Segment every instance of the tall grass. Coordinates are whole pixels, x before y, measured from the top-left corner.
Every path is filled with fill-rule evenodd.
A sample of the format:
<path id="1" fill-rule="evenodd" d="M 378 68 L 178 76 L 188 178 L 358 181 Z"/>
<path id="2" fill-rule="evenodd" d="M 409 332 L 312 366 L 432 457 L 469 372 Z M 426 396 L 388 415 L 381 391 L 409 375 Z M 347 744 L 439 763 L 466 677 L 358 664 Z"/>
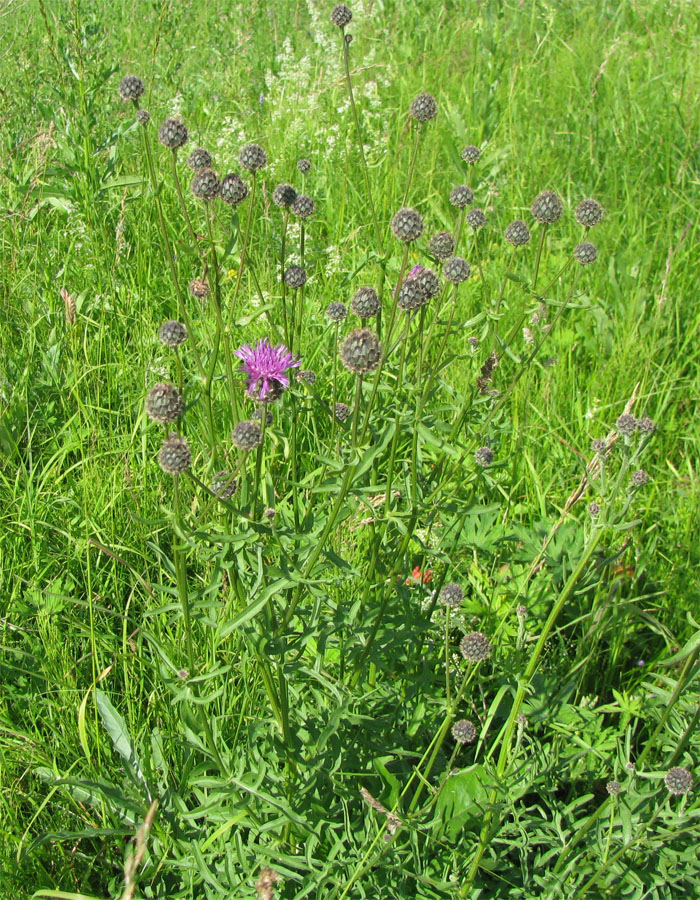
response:
<path id="1" fill-rule="evenodd" d="M 671 897 L 698 893 L 696 793 L 675 794 L 674 768 L 693 770 L 698 756 L 697 424 L 697 112 L 696 9 L 687 3 L 457 4 L 353 3 L 352 43 L 328 20 L 333 4 L 56 3 L 40 0 L 2 11 L 8 37 L 1 62 L 3 179 L 0 425 L 2 692 L 0 703 L 1 896 L 176 897 L 284 896 Z M 231 445 L 231 430 L 256 412 L 234 351 L 263 337 L 286 342 L 316 380 L 298 378 L 260 414 L 262 442 L 247 453 Z M 397 303 L 416 263 L 440 270 L 426 252 L 431 233 L 452 231 L 472 274 L 409 315 Z M 173 382 L 187 407 L 172 429 L 187 437 L 193 463 L 173 478 L 158 467 L 157 454 L 168 431 L 144 413 L 145 394 L 158 382 Z M 237 170 L 255 190 L 236 208 L 190 195 L 186 156 L 195 145 L 210 149 L 218 176 Z M 380 364 L 357 376 L 342 366 L 344 340 L 361 325 L 379 332 Z M 383 299 L 380 320 L 327 320 L 328 304 L 349 301 L 361 285 L 372 285 Z M 271 192 L 282 181 L 313 197 L 316 211 L 307 220 L 275 207 Z M 143 127 L 117 89 L 127 71 L 143 77 L 151 123 Z M 397 242 L 389 223 L 404 204 L 418 209 L 427 229 L 416 242 Z M 157 128 L 168 115 L 185 120 L 191 141 L 175 156 L 157 143 Z M 487 223 L 475 231 L 447 197 L 459 183 L 469 184 Z M 543 230 L 529 206 L 543 188 L 563 197 L 565 216 Z M 571 213 L 580 199 L 593 196 L 606 208 L 604 221 L 586 234 Z M 158 341 L 158 327 L 168 319 L 186 319 L 188 339 L 176 352 Z M 252 177 L 238 165 L 239 150 L 251 141 L 264 146 L 270 162 Z M 420 126 L 407 110 L 424 89 L 436 95 L 439 115 Z M 513 218 L 527 220 L 533 241 L 513 251 L 503 232 Z M 655 432 L 624 435 L 623 413 L 654 420 Z M 480 662 L 459 653 L 465 634 L 489 639 Z M 599 259 L 581 267 L 571 253 L 582 239 L 596 242 Z M 238 488 L 224 503 L 209 486 L 222 469 Z M 280 279 L 290 264 L 305 267 L 309 281 L 297 290 Z M 455 740 L 453 726 L 462 719 L 474 725 L 474 742 Z M 452 582 L 464 595 L 453 607 L 439 599 Z M 466 143 L 483 151 L 474 166 L 459 158 Z M 187 292 L 194 278 L 211 288 L 202 302 Z"/>

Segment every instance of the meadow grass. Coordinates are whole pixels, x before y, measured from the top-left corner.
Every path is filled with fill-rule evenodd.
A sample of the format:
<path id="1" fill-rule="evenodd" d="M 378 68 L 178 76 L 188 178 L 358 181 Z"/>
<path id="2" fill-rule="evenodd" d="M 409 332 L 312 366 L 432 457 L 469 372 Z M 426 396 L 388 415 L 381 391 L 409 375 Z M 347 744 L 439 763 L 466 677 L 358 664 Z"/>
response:
<path id="1" fill-rule="evenodd" d="M 698 756 L 699 553 L 697 220 L 700 132 L 697 6 L 684 2 L 355 2 L 347 59 L 364 142 L 365 170 L 346 81 L 341 30 L 330 23 L 331 2 L 26 2 L 0 5 L 5 40 L 0 59 L 2 181 L 0 379 L 0 669 L 0 897 L 265 897 L 668 898 L 700 894 L 696 792 L 674 794 L 673 768 L 694 770 Z M 471 263 L 471 277 L 411 320 L 397 313 L 394 356 L 359 381 L 337 360 L 337 348 L 361 320 L 329 323 L 324 310 L 368 283 L 383 289 L 382 337 L 391 334 L 392 291 L 415 264 L 425 264 L 428 236 L 459 227 L 448 193 L 468 182 L 488 220 L 477 235 L 463 225 L 457 252 Z M 239 455 L 228 439 L 234 424 L 253 415 L 233 350 L 264 337 L 281 342 L 286 332 L 315 384 L 291 376 L 260 449 Z M 185 157 L 195 145 L 211 150 L 218 174 L 239 170 L 238 151 L 251 141 L 263 145 L 269 161 L 256 177 L 256 195 L 234 208 L 216 202 L 210 238 L 204 206 L 191 195 Z M 143 413 L 147 390 L 163 380 L 183 387 L 194 478 L 164 474 L 156 461 L 165 431 Z M 177 162 L 193 239 L 156 129 L 168 115 L 184 119 L 191 135 Z M 536 286 L 532 273 L 540 234 L 529 205 L 546 188 L 562 196 L 566 215 L 548 228 Z M 286 181 L 315 199 L 315 214 L 304 222 L 275 208 L 271 191 Z M 403 249 L 388 224 L 406 204 L 421 211 L 426 234 Z M 192 328 L 178 356 L 156 338 L 161 323 L 181 316 L 178 287 Z M 121 78 L 132 71 L 145 81 L 146 128 L 118 95 Z M 240 484 L 227 508 L 206 489 L 215 471 L 234 468 Z M 583 197 L 596 197 L 607 213 L 587 236 L 571 214 Z M 309 272 L 308 285 L 281 298 L 280 256 Z M 626 439 L 614 426 L 625 410 L 655 422 L 654 434 Z M 419 128 L 407 110 L 421 90 L 436 95 L 439 115 Z M 516 217 L 532 227 L 533 240 L 514 254 L 502 234 Z M 598 260 L 560 273 L 583 238 L 596 242 Z M 212 292 L 203 303 L 186 293 L 191 279 L 207 277 Z M 452 609 L 434 595 L 451 582 L 464 596 Z M 451 737 L 459 719 L 475 725 L 473 743 Z M 480 663 L 467 659 L 481 645 L 473 633 L 487 635 L 491 650 Z M 459 158 L 466 143 L 483 150 L 474 167 Z M 328 415 L 337 400 L 350 408 L 343 423 Z M 147 134 L 155 166 L 155 192 L 143 145 Z M 604 467 L 590 442 L 607 438 Z M 491 464 L 478 465 L 474 450 L 492 449 Z M 642 469 L 649 480 L 631 490 L 632 472 Z M 483 374 L 492 349 L 499 365 Z"/>

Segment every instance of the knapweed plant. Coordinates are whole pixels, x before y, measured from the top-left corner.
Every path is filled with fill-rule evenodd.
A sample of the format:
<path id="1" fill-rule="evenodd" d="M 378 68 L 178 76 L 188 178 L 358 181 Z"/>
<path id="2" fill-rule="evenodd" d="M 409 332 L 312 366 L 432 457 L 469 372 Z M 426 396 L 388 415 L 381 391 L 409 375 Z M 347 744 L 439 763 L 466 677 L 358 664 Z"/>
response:
<path id="1" fill-rule="evenodd" d="M 540 171 L 538 188 L 507 206 L 491 188 L 489 171 L 499 152 L 473 121 L 471 141 L 431 142 L 431 129 L 448 114 L 431 77 L 402 110 L 386 110 L 387 127 L 401 134 L 400 148 L 384 161 L 372 144 L 353 56 L 353 8 L 328 6 L 325 30 L 337 56 L 332 83 L 349 149 L 346 173 L 328 173 L 321 147 L 275 158 L 263 130 L 251 129 L 226 148 L 192 136 L 185 115 L 163 113 L 165 84 L 121 72 L 109 82 L 121 97 L 119 155 L 128 172 L 123 203 L 140 209 L 132 241 L 149 232 L 153 267 L 168 275 L 152 301 L 161 321 L 138 339 L 148 348 L 149 367 L 128 372 L 143 400 L 136 427 L 143 474 L 127 476 L 143 541 L 124 531 L 117 549 L 93 537 L 91 547 L 130 575 L 123 650 L 139 658 L 139 683 L 98 670 L 77 711 L 80 743 L 91 762 L 90 739 L 103 741 L 96 769 L 36 767 L 54 802 L 74 803 L 83 825 L 57 838 L 111 843 L 113 850 L 92 862 L 93 879 L 60 884 L 50 896 L 179 898 L 366 897 L 670 897 L 663 886 L 683 881 L 674 866 L 683 857 L 691 879 L 700 876 L 689 842 L 698 814 L 694 790 L 698 710 L 688 698 L 700 650 L 697 636 L 661 655 L 652 673 L 623 636 L 630 615 L 664 632 L 650 611 L 626 598 L 659 436 L 652 399 L 638 388 L 617 395 L 571 458 L 565 493 L 540 481 L 522 435 L 536 421 L 543 442 L 561 440 L 529 400 L 570 336 L 595 327 L 600 301 L 591 285 L 592 272 L 609 265 L 614 198 L 590 190 L 564 198 L 562 171 Z M 329 222 L 338 216 L 355 223 L 341 279 L 329 280 L 323 269 Z M 335 207 L 327 183 L 335 177 L 353 179 L 346 210 Z M 377 165 L 389 168 L 391 188 L 380 191 Z"/>

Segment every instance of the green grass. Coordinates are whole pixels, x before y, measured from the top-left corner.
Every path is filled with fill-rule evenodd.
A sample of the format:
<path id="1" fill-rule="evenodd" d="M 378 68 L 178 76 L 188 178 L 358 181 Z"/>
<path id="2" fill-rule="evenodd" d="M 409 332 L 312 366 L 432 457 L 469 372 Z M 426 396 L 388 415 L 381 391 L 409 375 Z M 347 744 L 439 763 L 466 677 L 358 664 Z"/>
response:
<path id="1" fill-rule="evenodd" d="M 280 872 L 279 897 L 669 898 L 699 894 L 697 793 L 669 798 L 662 777 L 671 766 L 697 766 L 699 582 L 698 311 L 699 11 L 687 2 L 354 2 L 351 79 L 361 116 L 381 247 L 377 246 L 344 76 L 340 40 L 327 3 L 30 1 L 0 6 L 5 39 L 0 62 L 0 304 L 0 896 L 122 897 L 125 859 L 153 798 L 160 799 L 134 897 L 250 897 L 264 864 Z M 313 389 L 293 383 L 266 438 L 259 509 L 251 496 L 255 459 L 238 497 L 253 521 L 210 506 L 206 491 L 182 477 L 180 511 L 155 460 L 163 434 L 143 413 L 144 395 L 156 381 L 178 379 L 173 357 L 154 337 L 162 320 L 180 315 L 133 109 L 118 98 L 119 80 L 130 71 L 144 78 L 162 201 L 181 289 L 201 275 L 156 130 L 166 115 L 182 115 L 194 145 L 211 149 L 219 172 L 235 170 L 241 145 L 260 141 L 271 160 L 260 179 L 231 341 L 234 348 L 280 328 L 281 214 L 269 201 L 276 182 L 302 183 L 295 162 L 306 155 L 315 166 L 304 182 L 317 207 L 304 231 L 308 270 L 301 363 L 319 376 Z M 403 384 L 394 358 L 381 379 L 367 435 L 355 443 L 367 466 L 352 475 L 351 420 L 341 429 L 344 452 L 329 446 L 334 335 L 322 311 L 380 277 L 382 251 L 387 252 L 384 327 L 402 256 L 387 227 L 406 190 L 415 130 L 405 111 L 421 89 L 436 94 L 440 115 L 424 128 L 407 201 L 424 215 L 427 235 L 456 225 L 449 189 L 468 179 L 489 219 L 477 242 L 465 228 L 459 248 L 474 270 L 458 291 L 454 326 L 414 444 L 414 404 L 437 357 L 435 339 L 418 381 L 417 343 L 408 343 Z M 597 197 L 608 213 L 591 235 L 600 253 L 595 265 L 570 270 L 545 293 L 549 323 L 570 293 L 570 304 L 547 336 L 526 318 L 539 307 L 530 285 L 539 231 L 514 260 L 498 317 L 493 309 L 511 254 L 502 232 L 547 187 L 563 196 L 567 213 L 549 232 L 537 289 L 551 282 L 583 235 L 571 212 L 581 197 Z M 182 354 L 194 474 L 207 483 L 244 401 L 219 359 L 212 391 L 217 450 L 212 454 L 201 384 L 188 344 Z M 636 458 L 618 440 L 606 478 L 568 505 L 592 457 L 590 440 L 607 435 L 632 396 L 634 415 L 652 417 L 658 429 Z M 235 214 L 219 203 L 216 230 L 225 311 L 235 291 L 248 204 Z M 493 657 L 473 670 L 445 661 L 470 629 L 491 635 Z M 459 749 L 448 735 L 450 706 L 464 671 L 471 672 L 456 715 L 478 724 L 479 741 Z M 466 601 L 450 621 L 425 611 L 432 587 L 453 581 L 463 586 Z M 216 335 L 213 306 L 187 298 L 194 336 L 204 355 Z M 501 356 L 493 380 L 499 401 L 471 393 L 492 346 Z M 383 839 L 387 817 L 361 800 L 362 787 L 403 821 L 392 840 Z M 458 155 L 466 143 L 484 144 L 482 160 L 469 171 Z M 495 451 L 495 466 L 477 471 L 472 451 L 487 442 Z M 510 713 L 524 672 L 533 675 L 518 721 Z M 183 607 L 191 613 L 196 681 L 186 652 Z M 340 367 L 338 398 L 353 406 L 354 379 Z M 631 496 L 626 489 L 630 471 L 643 465 L 650 482 Z M 546 340 L 530 365 L 522 324 Z M 404 584 L 414 567 L 434 570 L 430 585 Z M 207 232 L 200 204 L 186 196 L 196 232 Z M 585 507 L 595 498 L 603 506 L 602 528 L 594 528 Z M 299 262 L 299 225 L 287 234 L 287 253 Z M 62 289 L 76 301 L 76 323 L 67 322 Z M 465 404 L 465 426 L 450 437 L 453 416 Z M 421 240 L 409 252 L 409 265 L 425 260 Z M 274 527 L 260 515 L 263 505 L 278 509 Z M 611 778 L 623 784 L 619 797 L 607 798 Z M 363 411 L 374 378 L 364 380 Z M 400 497 L 376 500 L 390 486 Z"/>

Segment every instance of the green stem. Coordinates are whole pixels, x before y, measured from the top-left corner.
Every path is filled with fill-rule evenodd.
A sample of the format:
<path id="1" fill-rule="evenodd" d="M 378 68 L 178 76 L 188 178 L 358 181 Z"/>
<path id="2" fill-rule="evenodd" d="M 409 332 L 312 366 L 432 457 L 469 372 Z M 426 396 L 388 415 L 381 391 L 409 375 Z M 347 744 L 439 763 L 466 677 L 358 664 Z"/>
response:
<path id="1" fill-rule="evenodd" d="M 176 162 L 177 160 L 177 150 L 171 150 L 170 157 L 171 169 L 181 209 L 186 222 L 195 253 L 197 253 L 198 242 L 197 241 L 197 236 L 193 228 L 178 175 Z"/>

